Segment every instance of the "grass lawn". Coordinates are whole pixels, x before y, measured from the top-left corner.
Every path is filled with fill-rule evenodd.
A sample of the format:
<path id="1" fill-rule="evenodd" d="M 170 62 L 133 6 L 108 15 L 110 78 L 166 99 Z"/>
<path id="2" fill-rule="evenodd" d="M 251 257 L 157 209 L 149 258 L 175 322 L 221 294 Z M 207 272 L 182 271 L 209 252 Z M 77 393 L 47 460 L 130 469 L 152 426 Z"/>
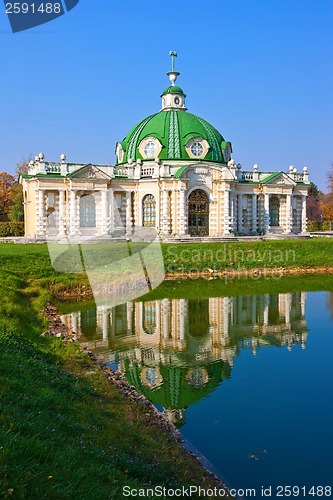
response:
<path id="1" fill-rule="evenodd" d="M 44 245 L 4 245 L 0 246 L 0 490 L 0 497 L 63 499 L 121 499 L 124 484 L 134 488 L 153 487 L 157 485 L 175 488 L 185 485 L 217 486 L 190 455 L 158 426 L 147 422 L 147 408 L 137 403 L 129 403 L 94 365 L 88 356 L 83 354 L 75 344 L 67 344 L 52 337 L 40 337 L 46 326 L 40 310 L 58 289 L 67 285 L 77 286 L 85 277 L 81 275 L 62 275 L 53 271 Z"/>

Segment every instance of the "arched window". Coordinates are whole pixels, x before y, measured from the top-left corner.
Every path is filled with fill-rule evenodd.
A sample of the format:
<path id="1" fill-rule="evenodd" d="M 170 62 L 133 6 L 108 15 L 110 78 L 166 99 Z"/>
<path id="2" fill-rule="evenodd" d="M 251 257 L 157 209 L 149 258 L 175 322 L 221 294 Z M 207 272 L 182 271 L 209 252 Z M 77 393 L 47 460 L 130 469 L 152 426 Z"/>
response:
<path id="1" fill-rule="evenodd" d="M 273 195 L 270 199 L 269 206 L 270 226 L 279 226 L 280 224 L 280 202 L 278 197 L 274 196 Z"/>
<path id="2" fill-rule="evenodd" d="M 143 226 L 150 227 L 155 227 L 156 223 L 156 202 L 154 196 L 150 194 L 147 194 L 143 199 Z"/>
<path id="3" fill-rule="evenodd" d="M 95 201 L 94 196 L 90 195 L 82 195 L 80 198 L 80 227 L 96 227 L 96 205 Z"/>

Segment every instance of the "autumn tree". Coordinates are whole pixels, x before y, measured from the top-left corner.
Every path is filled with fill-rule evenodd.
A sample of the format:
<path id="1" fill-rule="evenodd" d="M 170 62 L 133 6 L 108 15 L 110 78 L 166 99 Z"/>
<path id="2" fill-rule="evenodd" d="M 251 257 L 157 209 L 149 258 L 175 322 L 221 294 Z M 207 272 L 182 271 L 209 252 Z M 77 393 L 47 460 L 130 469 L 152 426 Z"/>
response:
<path id="1" fill-rule="evenodd" d="M 333 162 L 330 169 L 330 170 L 327 174 L 327 186 L 329 190 L 329 192 L 322 197 L 321 204 L 322 212 L 324 219 L 328 220 L 333 221 Z"/>
<path id="2" fill-rule="evenodd" d="M 9 211 L 8 215 L 8 219 L 12 222 L 20 222 L 24 221 L 23 189 L 21 184 L 18 182 L 20 174 L 25 174 L 28 172 L 29 164 L 31 157 L 27 160 L 23 160 L 16 165 L 16 170 L 17 182 L 13 185 L 12 194 L 12 205 Z"/>
<path id="3" fill-rule="evenodd" d="M 15 183 L 15 177 L 5 172 L 1 172 L 0 175 L 0 221 L 8 221 L 8 214 L 12 205 L 12 200 L 13 186 Z"/>

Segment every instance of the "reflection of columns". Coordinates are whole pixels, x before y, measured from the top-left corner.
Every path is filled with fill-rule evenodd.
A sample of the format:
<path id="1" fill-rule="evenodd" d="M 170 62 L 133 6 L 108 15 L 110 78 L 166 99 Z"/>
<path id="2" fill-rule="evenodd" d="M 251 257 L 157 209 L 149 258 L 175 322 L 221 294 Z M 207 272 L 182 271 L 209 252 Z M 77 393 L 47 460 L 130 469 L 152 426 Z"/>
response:
<path id="1" fill-rule="evenodd" d="M 238 233 L 242 233 L 243 229 L 243 221 L 242 217 L 243 205 L 243 194 L 238 194 L 238 202 L 237 206 L 238 212 Z"/>
<path id="2" fill-rule="evenodd" d="M 267 233 L 269 230 L 270 229 L 269 224 L 270 220 L 269 209 L 269 194 L 265 194 L 264 197 L 264 233 Z"/>
<path id="3" fill-rule="evenodd" d="M 185 220 L 185 190 L 184 188 L 180 188 L 179 197 L 179 234 L 184 236 L 185 232 L 186 223 Z"/>
<path id="4" fill-rule="evenodd" d="M 131 196 L 131 192 L 126 192 L 126 234 L 131 234 L 132 232 L 132 208 L 131 204 L 132 204 Z"/>
<path id="5" fill-rule="evenodd" d="M 229 297 L 225 297 L 221 300 L 223 300 L 223 336 L 224 338 L 228 338 L 229 336 Z"/>
<path id="6" fill-rule="evenodd" d="M 70 235 L 76 235 L 77 233 L 77 192 L 71 189 L 70 194 L 69 206 L 70 226 Z"/>
<path id="7" fill-rule="evenodd" d="M 110 311 L 110 337 L 113 338 L 115 337 L 115 307 L 113 307 Z"/>
<path id="8" fill-rule="evenodd" d="M 306 292 L 301 292 L 301 300 L 300 302 L 301 306 L 301 310 L 302 318 L 306 317 L 305 316 L 305 308 L 306 296 Z"/>
<path id="9" fill-rule="evenodd" d="M 71 325 L 73 333 L 75 333 L 76 337 L 79 333 L 79 328 L 78 319 L 79 313 L 75 312 L 74 312 L 72 313 L 71 314 Z"/>
<path id="10" fill-rule="evenodd" d="M 133 321 L 133 304 L 132 302 L 128 302 L 126 305 L 127 311 L 127 326 L 128 334 L 131 335 L 132 333 L 133 327 L 132 329 Z"/>
<path id="11" fill-rule="evenodd" d="M 65 191 L 63 190 L 59 190 L 59 229 L 58 236 L 61 237 L 65 235 L 65 227 L 66 229 L 65 222 Z"/>
<path id="12" fill-rule="evenodd" d="M 251 296 L 250 299 L 252 303 L 251 304 L 251 313 L 252 317 L 251 322 L 252 320 L 253 325 L 255 325 L 257 321 L 256 322 L 257 317 L 256 312 L 257 300 L 257 296 Z"/>
<path id="13" fill-rule="evenodd" d="M 166 341 L 169 337 L 169 311 L 170 303 L 169 299 L 163 299 L 162 304 L 162 331 L 163 337 Z"/>
<path id="14" fill-rule="evenodd" d="M 230 210 L 230 190 L 226 189 L 225 188 L 224 195 L 224 227 L 223 234 L 230 234 L 230 214 L 229 216 Z"/>
<path id="15" fill-rule="evenodd" d="M 306 208 L 306 197 L 304 194 L 302 197 L 302 232 L 306 232 L 307 230 L 307 225 Z"/>
<path id="16" fill-rule="evenodd" d="M 101 224 L 101 234 L 105 236 L 108 232 L 109 221 L 108 216 L 108 195 L 107 190 L 102 190 L 101 193 L 101 219 L 102 217 Z"/>
<path id="17" fill-rule="evenodd" d="M 254 194 L 252 196 L 252 232 L 255 234 L 257 234 L 258 230 L 257 211 L 257 196 L 258 195 Z"/>
<path id="18" fill-rule="evenodd" d="M 169 194 L 167 189 L 163 189 L 162 194 L 162 202 L 163 206 L 162 211 L 163 222 L 162 227 L 162 232 L 165 236 L 169 234 Z"/>
<path id="19" fill-rule="evenodd" d="M 102 314 L 102 324 L 103 340 L 108 340 L 109 326 L 109 310 L 107 309 L 103 309 Z"/>
<path id="20" fill-rule="evenodd" d="M 179 318 L 179 340 L 183 341 L 185 338 L 185 328 L 186 304 L 186 300 L 184 299 L 180 299 L 179 302 L 179 312 L 178 310 Z"/>
<path id="21" fill-rule="evenodd" d="M 291 194 L 287 194 L 286 197 L 286 220 L 285 225 L 286 229 L 286 233 L 291 233 L 292 225 L 292 216 L 291 209 L 292 211 L 291 200 Z"/>
<path id="22" fill-rule="evenodd" d="M 269 314 L 269 296 L 265 294 L 264 296 L 265 300 L 264 313 L 264 321 L 263 321 L 265 326 L 268 326 Z"/>
<path id="23" fill-rule="evenodd" d="M 45 217 L 45 201 L 44 190 L 40 189 L 38 191 L 38 234 L 40 235 L 44 235 L 45 233 L 46 222 Z"/>
<path id="24" fill-rule="evenodd" d="M 291 302 L 291 295 L 292 294 L 288 293 L 284 295 L 285 303 L 285 321 L 288 326 L 290 323 Z"/>

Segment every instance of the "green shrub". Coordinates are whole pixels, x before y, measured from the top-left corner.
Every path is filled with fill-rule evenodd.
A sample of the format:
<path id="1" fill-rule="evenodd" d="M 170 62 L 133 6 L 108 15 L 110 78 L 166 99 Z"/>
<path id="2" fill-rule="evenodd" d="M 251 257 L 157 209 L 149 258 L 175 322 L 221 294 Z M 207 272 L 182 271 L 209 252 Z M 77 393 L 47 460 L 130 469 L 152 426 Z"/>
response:
<path id="1" fill-rule="evenodd" d="M 24 236 L 24 223 L 22 222 L 0 222 L 0 237 L 11 237 Z"/>
<path id="2" fill-rule="evenodd" d="M 307 230 L 310 231 L 332 231 L 333 229 L 333 221 L 328 220 L 324 220 L 322 221 L 308 221 L 308 225 Z"/>

